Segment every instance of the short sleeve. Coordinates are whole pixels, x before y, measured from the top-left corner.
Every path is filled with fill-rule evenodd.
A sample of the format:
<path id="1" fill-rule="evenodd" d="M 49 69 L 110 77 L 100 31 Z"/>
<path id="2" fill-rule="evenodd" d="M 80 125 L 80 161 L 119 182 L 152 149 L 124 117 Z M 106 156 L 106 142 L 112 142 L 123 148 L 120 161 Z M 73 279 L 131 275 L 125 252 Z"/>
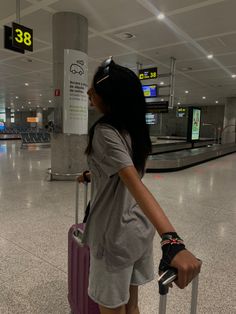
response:
<path id="1" fill-rule="evenodd" d="M 107 176 L 111 176 L 119 172 L 123 168 L 129 166 L 133 166 L 133 162 L 128 149 L 127 145 L 125 141 L 116 129 L 111 126 L 102 124 L 96 126 L 95 130 L 92 144 L 93 150 L 93 157 L 98 164 L 101 169 Z"/>

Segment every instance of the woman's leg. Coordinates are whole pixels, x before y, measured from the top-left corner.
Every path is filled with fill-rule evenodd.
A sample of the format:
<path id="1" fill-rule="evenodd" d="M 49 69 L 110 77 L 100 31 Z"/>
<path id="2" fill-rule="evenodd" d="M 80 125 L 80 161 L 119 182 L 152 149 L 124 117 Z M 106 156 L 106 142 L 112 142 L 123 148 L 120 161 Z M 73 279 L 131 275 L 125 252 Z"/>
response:
<path id="1" fill-rule="evenodd" d="M 126 310 L 125 305 L 122 306 L 115 309 L 111 309 L 103 307 L 104 306 L 99 305 L 100 313 L 101 314 L 126 314 Z"/>
<path id="2" fill-rule="evenodd" d="M 132 286 L 131 284 L 130 289 L 130 298 L 128 304 L 126 306 L 126 314 L 140 314 L 138 306 L 138 286 Z"/>

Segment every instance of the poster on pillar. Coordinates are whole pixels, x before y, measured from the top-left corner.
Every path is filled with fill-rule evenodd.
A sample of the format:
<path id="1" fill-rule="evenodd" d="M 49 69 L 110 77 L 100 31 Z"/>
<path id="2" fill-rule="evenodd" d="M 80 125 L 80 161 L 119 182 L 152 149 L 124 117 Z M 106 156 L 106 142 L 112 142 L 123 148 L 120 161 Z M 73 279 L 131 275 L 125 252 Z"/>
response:
<path id="1" fill-rule="evenodd" d="M 88 133 L 88 98 L 87 94 L 88 84 L 88 56 L 83 52 L 76 50 L 64 49 L 64 93 L 63 116 L 63 133 L 76 134 L 80 135 Z"/>

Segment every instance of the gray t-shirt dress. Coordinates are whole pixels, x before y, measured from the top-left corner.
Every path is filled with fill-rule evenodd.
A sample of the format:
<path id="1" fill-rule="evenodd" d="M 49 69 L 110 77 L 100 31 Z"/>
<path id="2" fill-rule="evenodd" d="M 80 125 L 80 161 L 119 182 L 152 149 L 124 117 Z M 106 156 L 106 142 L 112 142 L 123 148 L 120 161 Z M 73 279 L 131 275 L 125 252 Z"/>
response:
<path id="1" fill-rule="evenodd" d="M 95 128 L 92 144 L 92 151 L 88 158 L 88 162 L 91 173 L 91 189 L 90 214 L 87 221 L 83 238 L 83 242 L 89 245 L 91 253 L 97 259 L 104 259 L 107 265 L 108 271 L 115 271 L 131 265 L 141 257 L 152 243 L 155 232 L 153 225 L 144 214 L 127 188 L 118 175 L 119 170 L 128 166 L 133 166 L 132 158 L 131 139 L 129 134 L 122 135 L 113 127 L 108 124 L 100 123 Z"/>

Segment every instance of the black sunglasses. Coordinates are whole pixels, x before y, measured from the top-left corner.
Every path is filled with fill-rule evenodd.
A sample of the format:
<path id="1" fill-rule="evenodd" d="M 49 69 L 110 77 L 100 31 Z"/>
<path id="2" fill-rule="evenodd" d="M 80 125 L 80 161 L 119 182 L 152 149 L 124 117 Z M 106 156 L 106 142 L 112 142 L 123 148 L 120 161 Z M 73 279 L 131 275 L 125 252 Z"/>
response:
<path id="1" fill-rule="evenodd" d="M 110 66 L 113 62 L 114 64 L 113 57 L 111 56 L 103 62 L 100 67 L 103 68 L 103 72 L 105 76 L 96 82 L 96 86 L 98 84 L 109 77 L 109 74 Z"/>

